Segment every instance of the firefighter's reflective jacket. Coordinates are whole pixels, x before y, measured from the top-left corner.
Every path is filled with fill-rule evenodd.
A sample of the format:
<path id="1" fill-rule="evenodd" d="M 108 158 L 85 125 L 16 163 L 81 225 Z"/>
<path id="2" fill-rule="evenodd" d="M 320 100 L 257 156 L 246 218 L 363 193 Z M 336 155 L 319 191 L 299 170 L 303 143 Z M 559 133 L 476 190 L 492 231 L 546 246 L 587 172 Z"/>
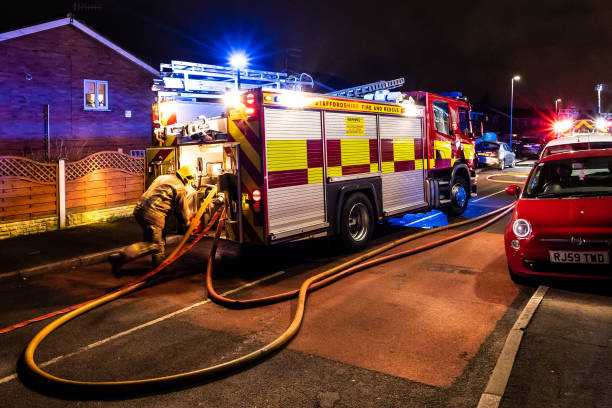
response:
<path id="1" fill-rule="evenodd" d="M 181 180 L 174 175 L 164 175 L 156 178 L 144 194 L 140 198 L 138 203 L 135 208 L 134 213 L 152 224 L 159 226 L 164 228 L 166 218 L 172 210 L 181 221 L 186 224 L 189 221 L 190 213 L 186 196 L 187 192 L 185 186 Z"/>

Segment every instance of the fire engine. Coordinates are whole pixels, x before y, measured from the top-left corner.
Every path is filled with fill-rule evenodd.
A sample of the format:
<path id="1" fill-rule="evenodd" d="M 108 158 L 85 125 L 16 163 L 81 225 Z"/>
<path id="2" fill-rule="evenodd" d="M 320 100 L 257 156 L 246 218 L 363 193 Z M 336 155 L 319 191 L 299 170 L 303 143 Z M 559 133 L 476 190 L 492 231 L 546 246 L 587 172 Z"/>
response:
<path id="1" fill-rule="evenodd" d="M 187 123 L 162 124 L 155 130 L 154 147 L 147 149 L 147 176 L 149 180 L 188 163 L 196 163 L 199 173 L 199 191 L 203 194 L 215 184 L 227 207 L 226 238 L 241 243 L 267 245 L 322 236 L 337 235 L 348 249 L 361 249 L 371 237 L 375 223 L 401 214 L 439 209 L 451 215 L 462 214 L 470 197 L 476 194 L 476 179 L 474 169 L 474 144 L 469 120 L 470 106 L 465 100 L 426 92 L 389 92 L 405 82 L 401 79 L 390 81 L 383 81 L 329 94 L 320 94 L 289 89 L 280 82 L 278 86 L 247 87 L 224 95 L 225 112 L 219 117 L 209 119 L 204 117 Z"/>

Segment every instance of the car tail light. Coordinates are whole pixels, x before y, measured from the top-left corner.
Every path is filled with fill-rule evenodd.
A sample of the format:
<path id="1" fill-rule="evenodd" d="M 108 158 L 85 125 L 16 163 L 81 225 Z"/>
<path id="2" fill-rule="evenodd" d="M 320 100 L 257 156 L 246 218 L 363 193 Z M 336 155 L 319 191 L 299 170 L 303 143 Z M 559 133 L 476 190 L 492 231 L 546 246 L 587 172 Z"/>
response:
<path id="1" fill-rule="evenodd" d="M 260 190 L 256 189 L 252 191 L 252 198 L 254 202 L 259 202 L 261 199 L 261 194 Z"/>

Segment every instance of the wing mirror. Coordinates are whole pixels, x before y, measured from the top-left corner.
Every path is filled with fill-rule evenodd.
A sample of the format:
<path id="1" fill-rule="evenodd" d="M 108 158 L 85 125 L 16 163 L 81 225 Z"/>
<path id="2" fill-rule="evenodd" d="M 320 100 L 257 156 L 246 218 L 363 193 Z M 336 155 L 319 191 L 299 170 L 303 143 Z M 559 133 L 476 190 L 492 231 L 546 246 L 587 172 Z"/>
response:
<path id="1" fill-rule="evenodd" d="M 521 191 L 521 187 L 517 185 L 511 185 L 507 187 L 506 186 L 505 191 L 508 195 L 517 196 L 519 195 Z"/>

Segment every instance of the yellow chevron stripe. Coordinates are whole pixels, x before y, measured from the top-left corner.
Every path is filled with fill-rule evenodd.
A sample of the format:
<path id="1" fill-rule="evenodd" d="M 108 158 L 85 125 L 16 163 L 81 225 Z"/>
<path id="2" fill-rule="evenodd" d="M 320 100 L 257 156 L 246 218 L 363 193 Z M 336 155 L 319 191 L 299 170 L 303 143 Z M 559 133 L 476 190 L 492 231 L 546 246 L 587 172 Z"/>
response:
<path id="1" fill-rule="evenodd" d="M 242 133 L 238 127 L 234 124 L 232 120 L 228 120 L 229 127 L 229 131 L 232 136 L 236 141 L 240 143 L 240 148 L 250 160 L 259 173 L 261 171 L 261 158 L 255 149 L 251 145 L 250 143 Z M 251 128 L 255 134 L 259 133 Z M 246 122 L 249 127 L 250 127 L 249 122 Z"/>
<path id="2" fill-rule="evenodd" d="M 259 188 L 257 184 L 252 178 L 248 171 L 247 170 L 243 168 L 240 173 L 241 179 L 241 183 L 242 183 L 246 186 L 249 191 L 252 191 Z"/>

